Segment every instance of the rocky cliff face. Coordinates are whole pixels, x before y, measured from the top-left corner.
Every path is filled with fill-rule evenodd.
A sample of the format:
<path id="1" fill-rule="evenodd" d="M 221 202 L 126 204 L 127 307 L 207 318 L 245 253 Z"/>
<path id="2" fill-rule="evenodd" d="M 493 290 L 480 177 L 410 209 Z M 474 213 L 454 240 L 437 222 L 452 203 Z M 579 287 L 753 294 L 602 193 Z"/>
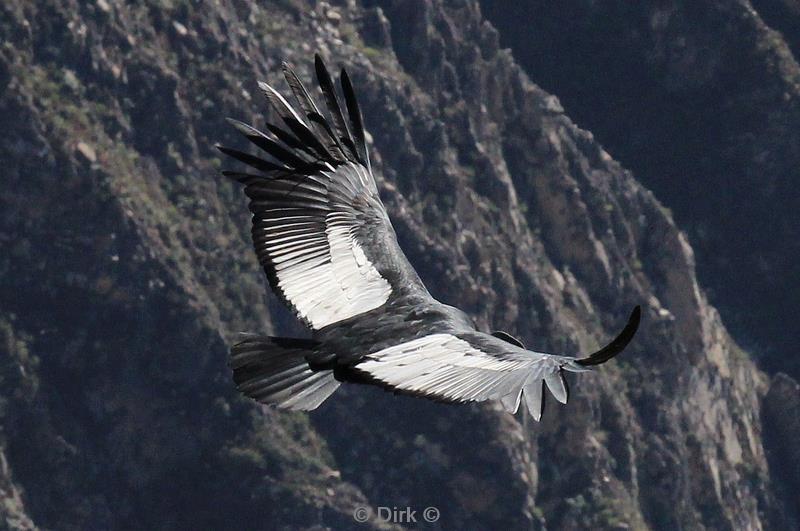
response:
<path id="1" fill-rule="evenodd" d="M 680 226 L 686 229 L 696 253 L 699 276 L 737 339 L 756 354 L 762 367 L 800 377 L 800 361 L 791 354 L 800 340 L 800 328 L 786 325 L 785 316 L 800 312 L 800 238 L 800 191 L 796 185 L 800 172 L 800 65 L 800 8 L 794 0 L 724 0 L 709 2 L 614 1 L 574 1 L 563 4 L 538 0 L 512 3 L 483 0 L 487 15 L 500 30 L 503 44 L 513 47 L 515 56 L 535 80 L 559 96 L 570 115 L 582 126 L 591 130 L 605 147 L 673 210 Z"/>
<path id="2" fill-rule="evenodd" d="M 0 107 L 4 133 L 0 148 L 5 168 L 0 213 L 0 271 L 1 391 L 0 476 L 5 521 L 8 528 L 151 528 L 356 527 L 352 512 L 357 507 L 439 507 L 441 528 L 759 529 L 792 518 L 779 502 L 764 450 L 760 401 L 768 382 L 731 338 L 695 278 L 693 251 L 666 209 L 586 132 L 573 125 L 556 98 L 530 82 L 473 1 L 397 0 L 332 3 L 287 0 L 260 7 L 243 2 L 156 2 L 144 7 L 108 0 L 86 3 L 53 0 L 35 6 L 14 1 L 1 6 Z M 548 407 L 541 425 L 504 413 L 495 406 L 445 406 L 365 388 L 347 388 L 310 415 L 264 410 L 236 396 L 225 367 L 227 345 L 239 330 L 301 334 L 299 326 L 268 296 L 248 240 L 249 223 L 241 192 L 215 175 L 220 165 L 212 143 L 237 143 L 222 118 L 232 116 L 258 123 L 264 107 L 254 81 L 277 78 L 279 61 L 287 58 L 305 74 L 316 49 L 352 72 L 364 110 L 382 193 L 405 251 L 434 295 L 471 313 L 482 327 L 513 330 L 529 345 L 560 352 L 588 351 L 617 329 L 634 303 L 644 304 L 644 323 L 634 344 L 619 361 L 573 380 L 570 405 Z M 390 527 L 372 517 L 366 526 Z"/>
<path id="3" fill-rule="evenodd" d="M 531 0 L 512 4 L 482 0 L 486 15 L 499 29 L 502 44 L 511 46 L 516 58 L 536 81 L 558 94 L 573 119 L 594 132 L 599 140 L 673 211 L 680 226 L 686 229 L 697 256 L 699 277 L 729 327 L 768 372 L 776 374 L 768 400 L 781 395 L 788 377 L 800 378 L 800 364 L 795 353 L 800 331 L 785 320 L 800 310 L 798 246 L 800 193 L 795 183 L 800 175 L 800 107 L 800 65 L 800 8 L 796 2 L 779 0 L 729 0 L 700 3 L 672 2 L 570 2 L 565 5 Z M 777 432 L 792 424 L 792 418 L 769 417 Z M 786 500 L 795 514 L 800 508 L 796 500 Z"/>

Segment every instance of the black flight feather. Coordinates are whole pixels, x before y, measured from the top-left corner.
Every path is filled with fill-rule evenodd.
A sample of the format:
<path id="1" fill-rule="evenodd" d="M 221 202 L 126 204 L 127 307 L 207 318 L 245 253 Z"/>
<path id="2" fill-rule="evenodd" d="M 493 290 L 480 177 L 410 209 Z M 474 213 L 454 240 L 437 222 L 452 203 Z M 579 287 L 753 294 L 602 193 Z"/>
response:
<path id="1" fill-rule="evenodd" d="M 341 72 L 340 80 L 351 124 L 357 151 L 362 162 L 366 167 L 371 174 L 371 167 L 367 147 L 363 123 L 363 119 L 351 81 L 344 67 Z"/>
<path id="2" fill-rule="evenodd" d="M 277 113 L 284 121 L 288 118 L 293 118 L 302 122 L 302 118 L 297 114 L 280 94 L 267 83 L 259 81 L 258 85 L 261 90 Z"/>
<path id="3" fill-rule="evenodd" d="M 331 148 L 332 148 L 340 152 L 342 157 L 339 161 L 344 162 L 348 158 L 346 150 L 338 136 L 334 133 L 329 124 L 321 114 L 311 113 L 308 116 L 309 120 L 321 126 L 332 141 Z"/>
<path id="4" fill-rule="evenodd" d="M 293 134 L 273 124 L 266 124 L 266 129 L 284 144 L 289 147 L 296 150 L 301 150 L 311 156 L 316 158 L 320 157 L 317 153 L 305 143 L 300 140 Z"/>
<path id="5" fill-rule="evenodd" d="M 290 117 L 283 120 L 294 134 L 301 142 L 305 142 L 309 147 L 318 153 L 318 157 L 323 160 L 331 160 L 334 158 L 324 144 L 318 139 L 317 135 L 313 132 L 302 122 Z"/>
<path id="6" fill-rule="evenodd" d="M 237 120 L 228 118 L 228 121 L 241 133 L 254 144 L 277 160 L 296 169 L 304 168 L 313 163 L 313 159 L 306 156 L 305 158 L 301 157 L 302 151 L 293 152 L 269 138 L 262 132 L 252 127 Z"/>
<path id="7" fill-rule="evenodd" d="M 589 366 L 602 364 L 620 353 L 628 344 L 634 336 L 638 328 L 641 317 L 641 307 L 637 305 L 632 312 L 625 327 L 619 335 L 606 346 L 586 357 L 574 361 L 582 366 Z"/>
<path id="8" fill-rule="evenodd" d="M 223 153 L 245 164 L 264 172 L 272 172 L 277 171 L 288 172 L 292 171 L 290 168 L 269 162 L 255 156 L 231 148 L 227 148 L 223 146 L 217 145 L 217 149 Z"/>
<path id="9" fill-rule="evenodd" d="M 350 139 L 350 143 L 352 143 L 352 138 L 347 123 L 344 119 L 332 79 L 320 55 L 316 53 L 315 58 L 315 66 L 318 82 L 323 93 L 330 114 L 338 134 L 342 138 Z M 357 155 L 353 150 L 352 155 L 357 160 Z"/>
<path id="10" fill-rule="evenodd" d="M 524 349 L 524 344 L 518 339 L 503 331 L 494 331 L 491 335 L 506 342 L 514 345 Z"/>
<path id="11" fill-rule="evenodd" d="M 282 65 L 284 76 L 304 116 L 313 113 L 321 114 L 321 112 L 303 84 L 289 64 L 284 61 Z M 321 131 L 316 130 L 315 133 L 321 135 Z M 315 129 L 319 129 L 315 126 L 311 126 Z"/>

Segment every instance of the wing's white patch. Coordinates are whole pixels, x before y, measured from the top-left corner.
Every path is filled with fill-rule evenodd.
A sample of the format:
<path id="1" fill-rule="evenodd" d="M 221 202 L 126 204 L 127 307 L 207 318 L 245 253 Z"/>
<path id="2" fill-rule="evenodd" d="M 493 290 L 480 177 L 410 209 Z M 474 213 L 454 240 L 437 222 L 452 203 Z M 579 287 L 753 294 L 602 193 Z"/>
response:
<path id="1" fill-rule="evenodd" d="M 277 226 L 269 228 L 272 234 L 280 233 L 281 237 L 269 238 L 264 246 L 274 266 L 279 287 L 300 313 L 314 328 L 318 329 L 379 307 L 387 301 L 391 293 L 391 286 L 379 273 L 353 236 L 355 221 L 351 213 L 344 212 L 331 212 L 325 218 L 326 231 L 322 233 L 310 229 L 304 231 L 298 216 L 288 216 L 271 220 L 278 222 Z"/>
<path id="2" fill-rule="evenodd" d="M 505 403 L 508 408 L 516 410 L 524 387 L 530 382 L 535 382 L 541 389 L 541 380 L 545 378 L 552 379 L 553 374 L 558 379 L 559 363 L 553 356 L 523 350 L 511 345 L 500 356 L 490 354 L 451 334 L 441 333 L 422 337 L 369 354 L 356 368 L 397 389 L 455 401 L 473 401 L 506 398 Z M 567 395 L 558 393 L 559 400 Z M 528 403 L 536 403 L 535 397 Z"/>
<path id="3" fill-rule="evenodd" d="M 368 199 L 378 193 L 372 177 L 365 168 L 351 162 L 303 176 L 297 183 L 267 182 L 251 187 L 250 192 L 255 219 L 253 237 L 259 259 L 273 277 L 274 285 L 294 308 L 315 330 L 378 308 L 386 303 L 392 292 L 392 286 L 380 274 L 356 238 L 357 230 L 375 217 Z M 295 112 L 272 88 L 264 84 L 263 89 L 275 99 L 286 112 Z"/>

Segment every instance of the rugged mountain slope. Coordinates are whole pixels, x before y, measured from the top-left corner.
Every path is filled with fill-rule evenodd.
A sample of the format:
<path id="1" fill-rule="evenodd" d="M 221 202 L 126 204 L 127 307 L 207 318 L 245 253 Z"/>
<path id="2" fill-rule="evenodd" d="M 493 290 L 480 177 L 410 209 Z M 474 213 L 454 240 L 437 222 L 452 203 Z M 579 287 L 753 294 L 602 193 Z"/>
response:
<path id="1" fill-rule="evenodd" d="M 558 94 L 572 118 L 595 133 L 600 141 L 674 212 L 680 227 L 685 227 L 697 256 L 699 277 L 737 338 L 751 349 L 761 367 L 774 374 L 770 398 L 780 396 L 786 388 L 784 371 L 796 379 L 800 376 L 800 358 L 794 355 L 800 332 L 785 319 L 800 311 L 799 270 L 800 194 L 796 185 L 800 166 L 800 65 L 800 9 L 797 2 L 778 0 L 723 0 L 702 3 L 660 2 L 575 1 L 558 4 L 533 0 L 511 3 L 482 0 L 487 16 L 499 29 L 502 43 L 512 47 L 516 57 L 535 81 Z M 772 415 L 774 432 L 782 432 L 788 419 Z M 774 449 L 776 464 L 784 453 L 779 446 Z M 796 514 L 800 509 L 796 499 L 789 502 Z M 766 409 L 783 407 L 779 404 L 764 404 Z"/>
<path id="2" fill-rule="evenodd" d="M 759 395 L 765 391 L 764 378 L 731 339 L 695 280 L 693 252 L 665 209 L 592 139 L 565 116 L 557 99 L 530 82 L 472 1 L 405 0 L 338 4 L 283 1 L 262 8 L 239 2 L 164 2 L 141 6 L 107 0 L 87 4 L 56 0 L 33 6 L 21 1 L 3 4 L 0 26 L 5 44 L 0 52 L 0 154 L 5 166 L 0 202 L 0 299 L 2 314 L 2 469 L 3 513 L 10 528 L 218 528 L 356 526 L 350 514 L 357 506 L 439 507 L 442 528 L 673 528 L 758 529 L 782 517 L 775 505 L 761 438 Z M 314 49 L 348 65 L 361 97 L 385 200 L 404 248 L 435 296 L 469 311 L 483 327 L 515 330 L 529 345 L 566 352 L 591 350 L 621 324 L 633 303 L 645 305 L 645 321 L 635 344 L 620 361 L 574 381 L 570 405 L 549 408 L 541 425 L 507 415 L 494 406 L 448 407 L 367 388 L 348 388 L 311 415 L 267 412 L 236 396 L 224 366 L 227 344 L 239 330 L 301 332 L 267 296 L 248 241 L 248 218 L 240 191 L 218 178 L 213 142 L 237 143 L 222 117 L 256 118 L 264 107 L 255 87 L 256 78 L 274 79 L 284 57 L 306 72 Z"/>
<path id="3" fill-rule="evenodd" d="M 499 28 L 504 42 L 536 82 L 557 93 L 576 123 L 593 131 L 603 145 L 674 211 L 679 226 L 686 228 L 696 254 L 699 276 L 737 338 L 752 348 L 764 368 L 800 376 L 800 358 L 791 355 L 800 340 L 800 327 L 786 325 L 785 316 L 800 313 L 800 215 L 800 189 L 795 185 L 800 175 L 800 80 L 800 3 L 780 0 L 717 0 L 708 2 L 658 1 L 627 2 L 614 0 L 554 2 L 531 0 L 513 3 L 482 0 L 488 16 Z"/>

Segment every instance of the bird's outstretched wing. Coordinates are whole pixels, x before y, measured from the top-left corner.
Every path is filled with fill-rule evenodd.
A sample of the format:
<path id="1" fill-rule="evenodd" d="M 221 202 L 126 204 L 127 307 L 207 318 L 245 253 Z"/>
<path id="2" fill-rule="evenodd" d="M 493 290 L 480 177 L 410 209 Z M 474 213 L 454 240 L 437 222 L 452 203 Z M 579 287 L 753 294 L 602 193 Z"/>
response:
<path id="1" fill-rule="evenodd" d="M 372 173 L 361 114 L 348 74 L 342 69 L 341 86 L 346 106 L 345 117 L 335 86 L 321 58 L 317 55 L 315 64 L 318 82 L 328 111 L 326 118 L 292 69 L 284 63 L 283 70 L 296 102 L 295 107 L 267 83 L 258 84 L 282 121 L 283 125 L 267 124 L 265 132 L 231 119 L 232 124 L 265 154 L 258 156 L 223 147 L 218 148 L 224 153 L 254 168 L 258 173 L 222 172 L 245 185 L 253 217 L 252 237 L 258 257 L 276 294 L 312 329 L 318 330 L 380 307 L 392 298 L 413 291 L 427 295 L 427 291 L 399 247 Z"/>
<path id="2" fill-rule="evenodd" d="M 560 403 L 566 403 L 569 393 L 563 370 L 578 372 L 588 370 L 588 366 L 603 363 L 623 350 L 634 336 L 640 321 L 641 311 L 638 305 L 633 311 L 625 328 L 611 343 L 587 357 L 579 358 L 527 351 L 497 337 L 477 332 L 449 333 L 435 333 L 391 346 L 370 354 L 353 368 L 384 386 L 405 394 L 417 395 L 448 402 L 468 402 L 500 399 L 507 410 L 515 413 L 523 397 L 531 414 L 536 420 L 540 420 L 544 405 L 544 386 Z"/>

